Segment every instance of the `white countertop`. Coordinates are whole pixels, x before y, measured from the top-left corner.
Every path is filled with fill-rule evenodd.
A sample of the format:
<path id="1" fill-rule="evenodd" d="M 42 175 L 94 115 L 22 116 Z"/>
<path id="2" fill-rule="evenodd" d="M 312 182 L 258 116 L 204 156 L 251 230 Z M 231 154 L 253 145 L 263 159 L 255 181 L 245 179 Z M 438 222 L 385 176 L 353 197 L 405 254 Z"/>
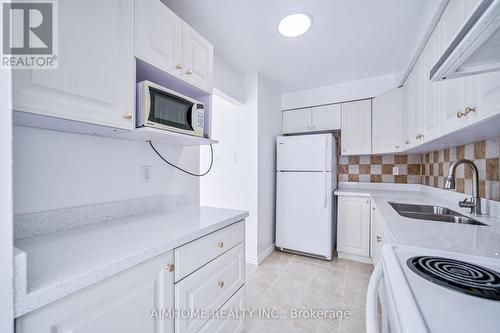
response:
<path id="1" fill-rule="evenodd" d="M 422 186 L 416 186 L 414 191 L 410 186 L 382 186 L 380 190 L 373 186 L 369 188 L 363 188 L 361 183 L 357 186 L 349 186 L 349 188 L 340 188 L 334 193 L 340 196 L 366 196 L 371 198 L 383 219 L 382 229 L 387 242 L 421 247 L 458 252 L 482 256 L 492 257 L 500 259 L 500 218 L 486 215 L 474 218 L 488 225 L 488 226 L 469 225 L 413 219 L 400 216 L 387 202 L 393 202 L 415 204 L 425 204 L 443 206 L 470 217 L 469 209 L 458 208 L 458 201 L 450 201 L 443 198 L 443 196 L 453 200 L 457 197 L 456 193 L 440 190 L 427 189 Z"/>
<path id="2" fill-rule="evenodd" d="M 237 210 L 197 206 L 183 205 L 145 214 L 105 222 L 89 224 L 56 232 L 52 232 L 15 240 L 16 285 L 15 312 L 16 317 L 21 315 L 134 266 L 177 247 L 248 217 L 248 212 Z"/>

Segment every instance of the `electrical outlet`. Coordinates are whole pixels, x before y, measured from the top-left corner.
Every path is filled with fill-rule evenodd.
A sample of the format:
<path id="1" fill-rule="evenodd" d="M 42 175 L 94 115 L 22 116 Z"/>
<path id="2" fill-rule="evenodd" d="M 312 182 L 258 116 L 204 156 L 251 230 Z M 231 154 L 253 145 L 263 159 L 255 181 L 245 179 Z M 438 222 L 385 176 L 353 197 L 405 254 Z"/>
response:
<path id="1" fill-rule="evenodd" d="M 399 175 L 399 167 L 395 166 L 393 168 L 393 175 Z"/>
<path id="2" fill-rule="evenodd" d="M 151 182 L 151 166 L 147 165 L 143 165 L 145 166 L 141 166 L 141 176 L 142 182 L 147 183 Z"/>

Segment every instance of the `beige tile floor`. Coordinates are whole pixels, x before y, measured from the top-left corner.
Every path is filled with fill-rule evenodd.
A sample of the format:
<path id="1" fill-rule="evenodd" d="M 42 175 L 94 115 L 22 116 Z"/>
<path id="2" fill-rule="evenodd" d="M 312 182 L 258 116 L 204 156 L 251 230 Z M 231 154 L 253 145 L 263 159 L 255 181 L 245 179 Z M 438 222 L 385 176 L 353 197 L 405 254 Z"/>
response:
<path id="1" fill-rule="evenodd" d="M 365 332 L 364 311 L 366 292 L 370 275 L 373 269 L 371 265 L 336 258 L 331 262 L 275 251 L 259 266 L 246 264 L 247 308 L 256 309 L 252 318 L 247 319 L 245 332 L 250 333 L 287 332 L 285 333 L 304 332 L 324 333 L 335 332 L 350 333 Z M 329 318 L 319 319 L 293 319 L 290 312 L 292 308 L 301 309 L 332 310 L 349 311 L 350 316 L 341 320 Z M 284 319 L 262 319 L 255 315 L 258 309 L 277 309 L 274 313 L 283 315 Z"/>

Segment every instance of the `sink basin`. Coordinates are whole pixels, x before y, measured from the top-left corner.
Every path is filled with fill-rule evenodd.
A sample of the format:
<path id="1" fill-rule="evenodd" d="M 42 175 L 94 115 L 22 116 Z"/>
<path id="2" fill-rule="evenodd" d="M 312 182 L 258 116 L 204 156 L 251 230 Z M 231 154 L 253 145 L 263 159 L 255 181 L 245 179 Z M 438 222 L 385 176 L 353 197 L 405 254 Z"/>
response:
<path id="1" fill-rule="evenodd" d="M 396 211 L 399 215 L 410 218 L 435 221 L 442 222 L 447 222 L 460 224 L 481 225 L 487 225 L 483 223 L 466 216 L 454 211 L 443 207 L 438 206 L 424 205 L 404 204 L 400 203 L 390 202 L 389 203 Z"/>

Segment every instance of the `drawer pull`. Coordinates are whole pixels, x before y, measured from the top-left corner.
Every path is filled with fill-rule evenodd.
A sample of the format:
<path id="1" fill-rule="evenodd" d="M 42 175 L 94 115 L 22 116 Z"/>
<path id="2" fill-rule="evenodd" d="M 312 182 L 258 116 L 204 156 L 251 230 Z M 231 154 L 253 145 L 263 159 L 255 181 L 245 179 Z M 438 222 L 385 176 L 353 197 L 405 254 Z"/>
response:
<path id="1" fill-rule="evenodd" d="M 376 242 L 378 243 L 382 243 L 382 237 L 378 235 L 376 237 Z"/>
<path id="2" fill-rule="evenodd" d="M 170 272 L 174 271 L 174 264 L 169 264 L 165 266 L 167 267 L 166 268 L 168 272 Z"/>
<path id="3" fill-rule="evenodd" d="M 224 281 L 219 281 L 217 284 L 217 285 L 219 288 L 223 288 L 224 286 Z"/>
<path id="4" fill-rule="evenodd" d="M 224 244 L 222 241 L 219 241 L 216 246 L 219 248 L 223 248 Z"/>

